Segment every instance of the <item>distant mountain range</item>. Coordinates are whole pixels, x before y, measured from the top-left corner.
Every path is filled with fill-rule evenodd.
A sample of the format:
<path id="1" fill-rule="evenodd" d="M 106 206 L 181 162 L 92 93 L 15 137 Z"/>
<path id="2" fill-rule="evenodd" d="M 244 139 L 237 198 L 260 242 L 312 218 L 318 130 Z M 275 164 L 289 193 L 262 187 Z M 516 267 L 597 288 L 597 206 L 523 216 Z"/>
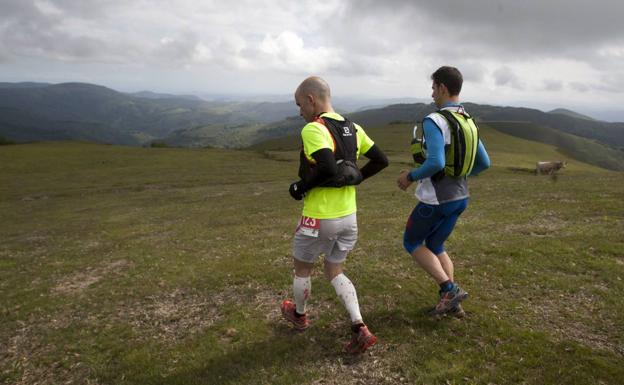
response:
<path id="1" fill-rule="evenodd" d="M 293 102 L 272 103 L 258 102 L 209 102 L 193 97 L 151 93 L 125 94 L 100 86 L 81 83 L 46 84 L 34 83 L 0 83 L 0 135 L 16 142 L 75 139 L 126 145 L 140 145 L 167 137 L 178 130 L 185 130 L 207 126 L 224 128 L 249 124 L 264 124 L 298 114 L 298 109 Z"/>
<path id="2" fill-rule="evenodd" d="M 141 92 L 129 93 L 129 95 L 136 97 L 150 99 L 183 99 L 188 100 L 199 101 L 204 100 L 198 96 L 192 95 L 178 95 L 163 93 L 158 93 L 150 91 L 139 91 Z"/>
<path id="3" fill-rule="evenodd" d="M 292 101 L 278 102 L 207 101 L 194 96 L 163 94 L 146 91 L 130 94 L 118 92 L 102 86 L 82 83 L 49 84 L 45 83 L 0 83 L 0 137 L 16 142 L 51 140 L 79 140 L 128 145 L 145 145 L 156 141 L 176 146 L 243 147 L 269 139 L 296 134 L 305 123 L 298 115 L 298 108 Z M 535 109 L 484 105 L 465 103 L 466 109 L 478 120 L 496 128 L 510 122 L 529 123 L 536 127 L 545 127 L 599 142 L 617 151 L 624 151 L 624 123 L 608 123 L 565 109 L 557 109 L 547 112 Z M 349 113 L 345 115 L 366 127 L 379 127 L 393 123 L 416 123 L 435 109 L 432 103 L 396 104 Z M 515 136 L 522 136 L 520 132 L 513 131 Z"/>
<path id="4" fill-rule="evenodd" d="M 38 88 L 53 85 L 52 83 L 29 82 L 10 83 L 8 82 L 0 82 L 0 88 L 12 89 L 29 88 Z"/>
<path id="5" fill-rule="evenodd" d="M 549 111 L 549 113 L 554 114 L 559 114 L 581 119 L 588 120 L 596 121 L 598 119 L 595 119 L 586 115 L 581 114 L 567 109 L 562 108 L 559 108 Z"/>
<path id="6" fill-rule="evenodd" d="M 546 112 L 534 109 L 511 107 L 503 107 L 465 103 L 466 110 L 479 121 L 486 122 L 495 128 L 498 122 L 522 122 L 551 128 L 560 131 L 600 142 L 615 149 L 624 151 L 624 123 L 613 123 L 599 121 L 571 111 L 562 109 Z M 352 120 L 361 124 L 365 127 L 378 127 L 393 123 L 412 123 L 421 122 L 427 115 L 436 110 L 433 104 L 416 103 L 414 104 L 398 104 L 345 114 Z M 295 134 L 301 127 L 301 122 L 291 121 L 289 125 L 284 121 L 274 127 L 281 135 Z"/>

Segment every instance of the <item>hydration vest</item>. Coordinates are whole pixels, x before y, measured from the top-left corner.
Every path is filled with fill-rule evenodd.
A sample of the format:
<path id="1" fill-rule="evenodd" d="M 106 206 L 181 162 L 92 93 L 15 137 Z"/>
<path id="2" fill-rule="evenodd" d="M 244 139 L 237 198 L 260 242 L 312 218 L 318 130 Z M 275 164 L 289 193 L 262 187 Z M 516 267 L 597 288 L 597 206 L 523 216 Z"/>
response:
<path id="1" fill-rule="evenodd" d="M 328 129 L 334 143 L 334 158 L 335 156 L 338 172 L 334 177 L 320 184 L 319 187 L 342 187 L 350 185 L 357 185 L 361 183 L 363 177 L 357 165 L 357 130 L 354 124 L 346 118 L 342 121 L 326 117 L 319 117 L 313 122 L 319 123 Z M 299 176 L 303 181 L 307 180 L 312 170 L 316 167 L 316 163 L 309 160 L 305 155 L 303 145 L 300 154 Z"/>
<path id="2" fill-rule="evenodd" d="M 431 177 L 434 180 L 440 180 L 443 176 L 460 177 L 469 175 L 474 165 L 479 139 L 478 132 L 478 128 L 472 117 L 464 112 L 454 112 L 447 110 L 438 110 L 437 113 L 443 116 L 448 123 L 451 138 L 450 143 L 445 145 L 445 168 Z M 416 125 L 414 129 L 413 139 L 411 145 L 411 150 L 415 163 L 416 167 L 422 166 L 426 158 L 426 142 L 423 142 L 422 135 L 418 138 Z"/>

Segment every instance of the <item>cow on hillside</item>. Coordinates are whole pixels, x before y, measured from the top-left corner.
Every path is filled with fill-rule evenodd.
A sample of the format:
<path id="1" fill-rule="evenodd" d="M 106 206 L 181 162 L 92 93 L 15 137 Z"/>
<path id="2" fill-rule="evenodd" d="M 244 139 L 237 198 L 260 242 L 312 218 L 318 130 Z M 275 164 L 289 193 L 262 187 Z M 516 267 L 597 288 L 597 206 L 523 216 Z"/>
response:
<path id="1" fill-rule="evenodd" d="M 541 162 L 537 162 L 535 172 L 538 175 L 543 174 L 552 175 L 561 169 L 566 167 L 568 161 L 543 161 Z"/>

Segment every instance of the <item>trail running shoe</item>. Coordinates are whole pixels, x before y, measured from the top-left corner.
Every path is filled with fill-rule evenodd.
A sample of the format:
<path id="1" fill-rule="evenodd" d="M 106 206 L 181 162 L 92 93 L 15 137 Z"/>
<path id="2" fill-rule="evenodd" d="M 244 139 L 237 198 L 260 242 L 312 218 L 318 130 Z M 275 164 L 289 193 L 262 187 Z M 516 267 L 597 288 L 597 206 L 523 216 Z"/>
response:
<path id="1" fill-rule="evenodd" d="M 369 331 L 365 325 L 360 327 L 357 333 L 352 333 L 352 339 L 345 347 L 346 352 L 354 355 L 363 353 L 370 347 L 374 345 L 377 341 L 377 337 Z"/>
<path id="2" fill-rule="evenodd" d="M 466 314 L 461 305 L 462 304 L 457 304 L 455 307 L 451 308 L 447 314 L 450 316 L 457 318 L 461 318 L 465 317 Z"/>
<path id="3" fill-rule="evenodd" d="M 468 297 L 468 293 L 459 286 L 455 285 L 453 289 L 449 291 L 440 293 L 440 299 L 434 310 L 433 315 L 442 315 L 448 313 L 462 301 Z"/>
<path id="4" fill-rule="evenodd" d="M 427 314 L 436 318 L 440 319 L 440 318 L 445 316 L 449 316 L 457 318 L 461 318 L 465 317 L 466 314 L 461 305 L 462 304 L 458 304 L 458 305 L 452 308 L 446 313 L 444 313 L 440 314 L 436 312 L 436 308 L 435 306 L 427 310 Z"/>
<path id="5" fill-rule="evenodd" d="M 295 329 L 301 331 L 306 330 L 309 326 L 309 322 L 305 314 L 299 317 L 295 315 L 296 306 L 293 302 L 288 300 L 284 300 L 281 305 L 281 311 L 284 318 L 291 323 L 292 323 Z"/>

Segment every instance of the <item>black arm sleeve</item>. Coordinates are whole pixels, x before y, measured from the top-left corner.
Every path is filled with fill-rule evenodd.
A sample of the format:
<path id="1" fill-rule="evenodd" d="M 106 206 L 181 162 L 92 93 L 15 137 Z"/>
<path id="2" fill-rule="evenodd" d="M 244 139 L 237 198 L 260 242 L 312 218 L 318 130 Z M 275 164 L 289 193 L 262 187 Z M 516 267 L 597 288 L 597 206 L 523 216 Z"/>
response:
<path id="1" fill-rule="evenodd" d="M 331 149 L 323 148 L 311 154 L 312 158 L 316 161 L 316 165 L 304 182 L 304 190 L 308 191 L 313 188 L 334 177 L 338 172 L 335 158 Z"/>
<path id="2" fill-rule="evenodd" d="M 375 143 L 364 155 L 370 159 L 360 170 L 362 174 L 364 180 L 374 175 L 380 171 L 388 166 L 388 160 L 386 156 Z"/>

